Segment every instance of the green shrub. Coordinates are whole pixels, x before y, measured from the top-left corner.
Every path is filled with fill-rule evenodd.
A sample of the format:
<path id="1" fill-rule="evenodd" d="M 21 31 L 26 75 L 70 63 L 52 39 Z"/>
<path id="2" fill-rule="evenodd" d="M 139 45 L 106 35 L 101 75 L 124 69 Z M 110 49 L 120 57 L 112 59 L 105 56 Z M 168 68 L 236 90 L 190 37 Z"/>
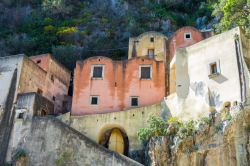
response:
<path id="1" fill-rule="evenodd" d="M 8 162 L 7 162 L 2 165 L 4 166 L 12 166 L 12 164 Z"/>
<path id="2" fill-rule="evenodd" d="M 72 157 L 73 156 L 72 153 L 68 152 L 63 152 L 60 157 L 61 158 L 58 158 L 55 162 L 57 166 L 63 166 L 70 165 Z"/>
<path id="3" fill-rule="evenodd" d="M 12 160 L 18 160 L 18 159 L 23 157 L 27 157 L 27 152 L 23 149 L 18 149 L 12 158 Z"/>
<path id="4" fill-rule="evenodd" d="M 139 138 L 140 141 L 148 141 L 151 137 L 156 136 L 162 136 L 167 135 L 167 124 L 161 117 L 157 116 L 151 116 L 148 121 L 149 126 L 150 127 L 144 128 L 139 129 L 138 133 L 137 134 Z"/>
<path id="5" fill-rule="evenodd" d="M 218 132 L 222 130 L 222 124 L 220 123 L 216 125 L 215 126 L 216 132 Z"/>
<path id="6" fill-rule="evenodd" d="M 185 123 L 181 123 L 179 129 L 177 133 L 177 137 L 178 136 L 182 139 L 183 139 L 189 136 L 193 136 L 195 132 L 195 123 L 192 119 L 191 121 L 189 121 Z"/>
<path id="7" fill-rule="evenodd" d="M 246 128 L 246 130 L 249 134 L 250 132 L 250 126 L 249 124 Z"/>

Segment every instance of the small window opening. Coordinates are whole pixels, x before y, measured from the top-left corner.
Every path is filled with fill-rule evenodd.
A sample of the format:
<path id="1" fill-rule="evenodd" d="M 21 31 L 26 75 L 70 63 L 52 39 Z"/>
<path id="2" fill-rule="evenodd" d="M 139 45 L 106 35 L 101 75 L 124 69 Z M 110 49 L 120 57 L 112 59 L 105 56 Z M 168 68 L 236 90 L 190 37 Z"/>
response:
<path id="1" fill-rule="evenodd" d="M 52 74 L 50 78 L 53 83 L 54 83 L 54 76 Z"/>
<path id="2" fill-rule="evenodd" d="M 98 105 L 99 101 L 99 97 L 97 96 L 91 96 L 91 105 Z"/>
<path id="3" fill-rule="evenodd" d="M 37 60 L 36 63 L 39 64 L 41 63 L 41 60 Z"/>
<path id="4" fill-rule="evenodd" d="M 139 106 L 139 98 L 137 97 L 131 97 L 131 107 L 135 107 Z"/>
<path id="5" fill-rule="evenodd" d="M 95 66 L 94 65 L 93 70 L 92 78 L 103 78 L 103 66 Z"/>
<path id="6" fill-rule="evenodd" d="M 154 42 L 154 37 L 151 37 L 150 40 L 150 42 Z"/>
<path id="7" fill-rule="evenodd" d="M 47 114 L 48 113 L 44 110 L 41 111 L 41 116 L 46 116 Z"/>
<path id="8" fill-rule="evenodd" d="M 143 79 L 151 79 L 151 67 L 149 66 L 141 66 L 140 69 L 140 78 Z"/>
<path id="9" fill-rule="evenodd" d="M 52 100 L 55 101 L 56 99 L 55 95 L 54 97 L 53 95 Z"/>
<path id="10" fill-rule="evenodd" d="M 18 115 L 18 119 L 24 119 L 24 112 L 20 113 Z"/>
<path id="11" fill-rule="evenodd" d="M 216 63 L 212 63 L 211 65 L 210 63 L 210 74 L 217 74 L 218 73 L 217 68 L 217 64 Z"/>
<path id="12" fill-rule="evenodd" d="M 154 50 L 155 49 L 148 49 L 148 57 L 150 58 L 154 58 L 155 55 Z"/>
<path id="13" fill-rule="evenodd" d="M 187 39 L 191 39 L 191 34 L 192 33 L 188 32 L 184 34 L 184 38 Z"/>
<path id="14" fill-rule="evenodd" d="M 41 94 L 42 96 L 43 92 L 42 90 L 38 88 L 37 92 L 40 96 Z"/>

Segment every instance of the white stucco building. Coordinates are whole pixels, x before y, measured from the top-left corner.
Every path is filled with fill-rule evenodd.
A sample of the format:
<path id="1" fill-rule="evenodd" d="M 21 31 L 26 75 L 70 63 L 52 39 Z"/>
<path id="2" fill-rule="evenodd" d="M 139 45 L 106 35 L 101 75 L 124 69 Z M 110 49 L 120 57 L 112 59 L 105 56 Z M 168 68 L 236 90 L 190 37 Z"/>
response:
<path id="1" fill-rule="evenodd" d="M 177 50 L 171 65 L 176 67 L 171 73 L 175 79 L 176 92 L 167 97 L 165 100 L 173 116 L 179 116 L 185 119 L 190 117 L 197 118 L 201 116 L 208 115 L 210 109 L 216 109 L 218 112 L 222 107 L 224 102 L 231 102 L 231 104 L 240 103 L 244 104 L 249 102 L 250 92 L 249 80 L 250 78 L 249 72 L 250 66 L 250 40 L 246 38 L 246 37 L 240 28 L 236 28 L 218 35 L 214 36 L 188 47 Z M 187 115 L 184 117 L 180 115 Z"/>

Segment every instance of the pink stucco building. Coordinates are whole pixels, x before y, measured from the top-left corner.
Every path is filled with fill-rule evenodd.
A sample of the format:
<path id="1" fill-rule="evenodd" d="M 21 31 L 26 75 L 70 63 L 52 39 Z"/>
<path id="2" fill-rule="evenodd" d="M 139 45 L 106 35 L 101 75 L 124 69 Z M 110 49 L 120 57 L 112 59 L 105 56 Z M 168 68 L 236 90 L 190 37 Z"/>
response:
<path id="1" fill-rule="evenodd" d="M 83 61 L 78 61 L 74 73 L 74 88 L 72 108 L 71 114 L 76 115 L 80 115 L 89 114 L 104 113 L 124 110 L 129 108 L 147 106 L 161 101 L 165 95 L 165 73 L 163 61 L 158 61 L 145 57 L 139 57 L 121 61 L 114 61 L 106 57 L 99 56 L 89 58 Z"/>

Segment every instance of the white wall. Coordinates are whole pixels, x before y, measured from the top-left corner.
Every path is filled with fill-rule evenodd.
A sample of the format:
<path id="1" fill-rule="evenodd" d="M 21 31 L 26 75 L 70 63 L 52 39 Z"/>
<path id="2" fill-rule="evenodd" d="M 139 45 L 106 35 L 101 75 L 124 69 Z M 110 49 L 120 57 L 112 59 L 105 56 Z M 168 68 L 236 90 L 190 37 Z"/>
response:
<path id="1" fill-rule="evenodd" d="M 7 95 L 8 95 L 9 89 L 13 75 L 15 69 L 18 68 L 18 76 L 17 80 L 19 80 L 19 76 L 21 71 L 22 61 L 22 55 L 17 56 L 1 57 L 0 58 L 0 104 L 3 108 L 5 103 Z"/>
<path id="2" fill-rule="evenodd" d="M 240 30 L 238 27 L 227 32 L 212 37 L 186 48 L 176 50 L 176 94 L 173 94 L 167 98 L 166 102 L 173 116 L 179 116 L 183 118 L 192 117 L 194 118 L 208 115 L 209 105 L 219 111 L 221 108 L 224 102 L 229 101 L 231 102 L 236 101 L 241 101 L 241 95 L 239 73 L 235 45 L 235 34 L 240 35 Z M 209 78 L 209 64 L 213 62 L 218 62 L 220 67 L 221 74 L 213 78 Z M 248 85 L 249 73 L 242 56 L 245 77 L 247 86 Z M 182 117 L 184 115 L 187 117 Z"/>

